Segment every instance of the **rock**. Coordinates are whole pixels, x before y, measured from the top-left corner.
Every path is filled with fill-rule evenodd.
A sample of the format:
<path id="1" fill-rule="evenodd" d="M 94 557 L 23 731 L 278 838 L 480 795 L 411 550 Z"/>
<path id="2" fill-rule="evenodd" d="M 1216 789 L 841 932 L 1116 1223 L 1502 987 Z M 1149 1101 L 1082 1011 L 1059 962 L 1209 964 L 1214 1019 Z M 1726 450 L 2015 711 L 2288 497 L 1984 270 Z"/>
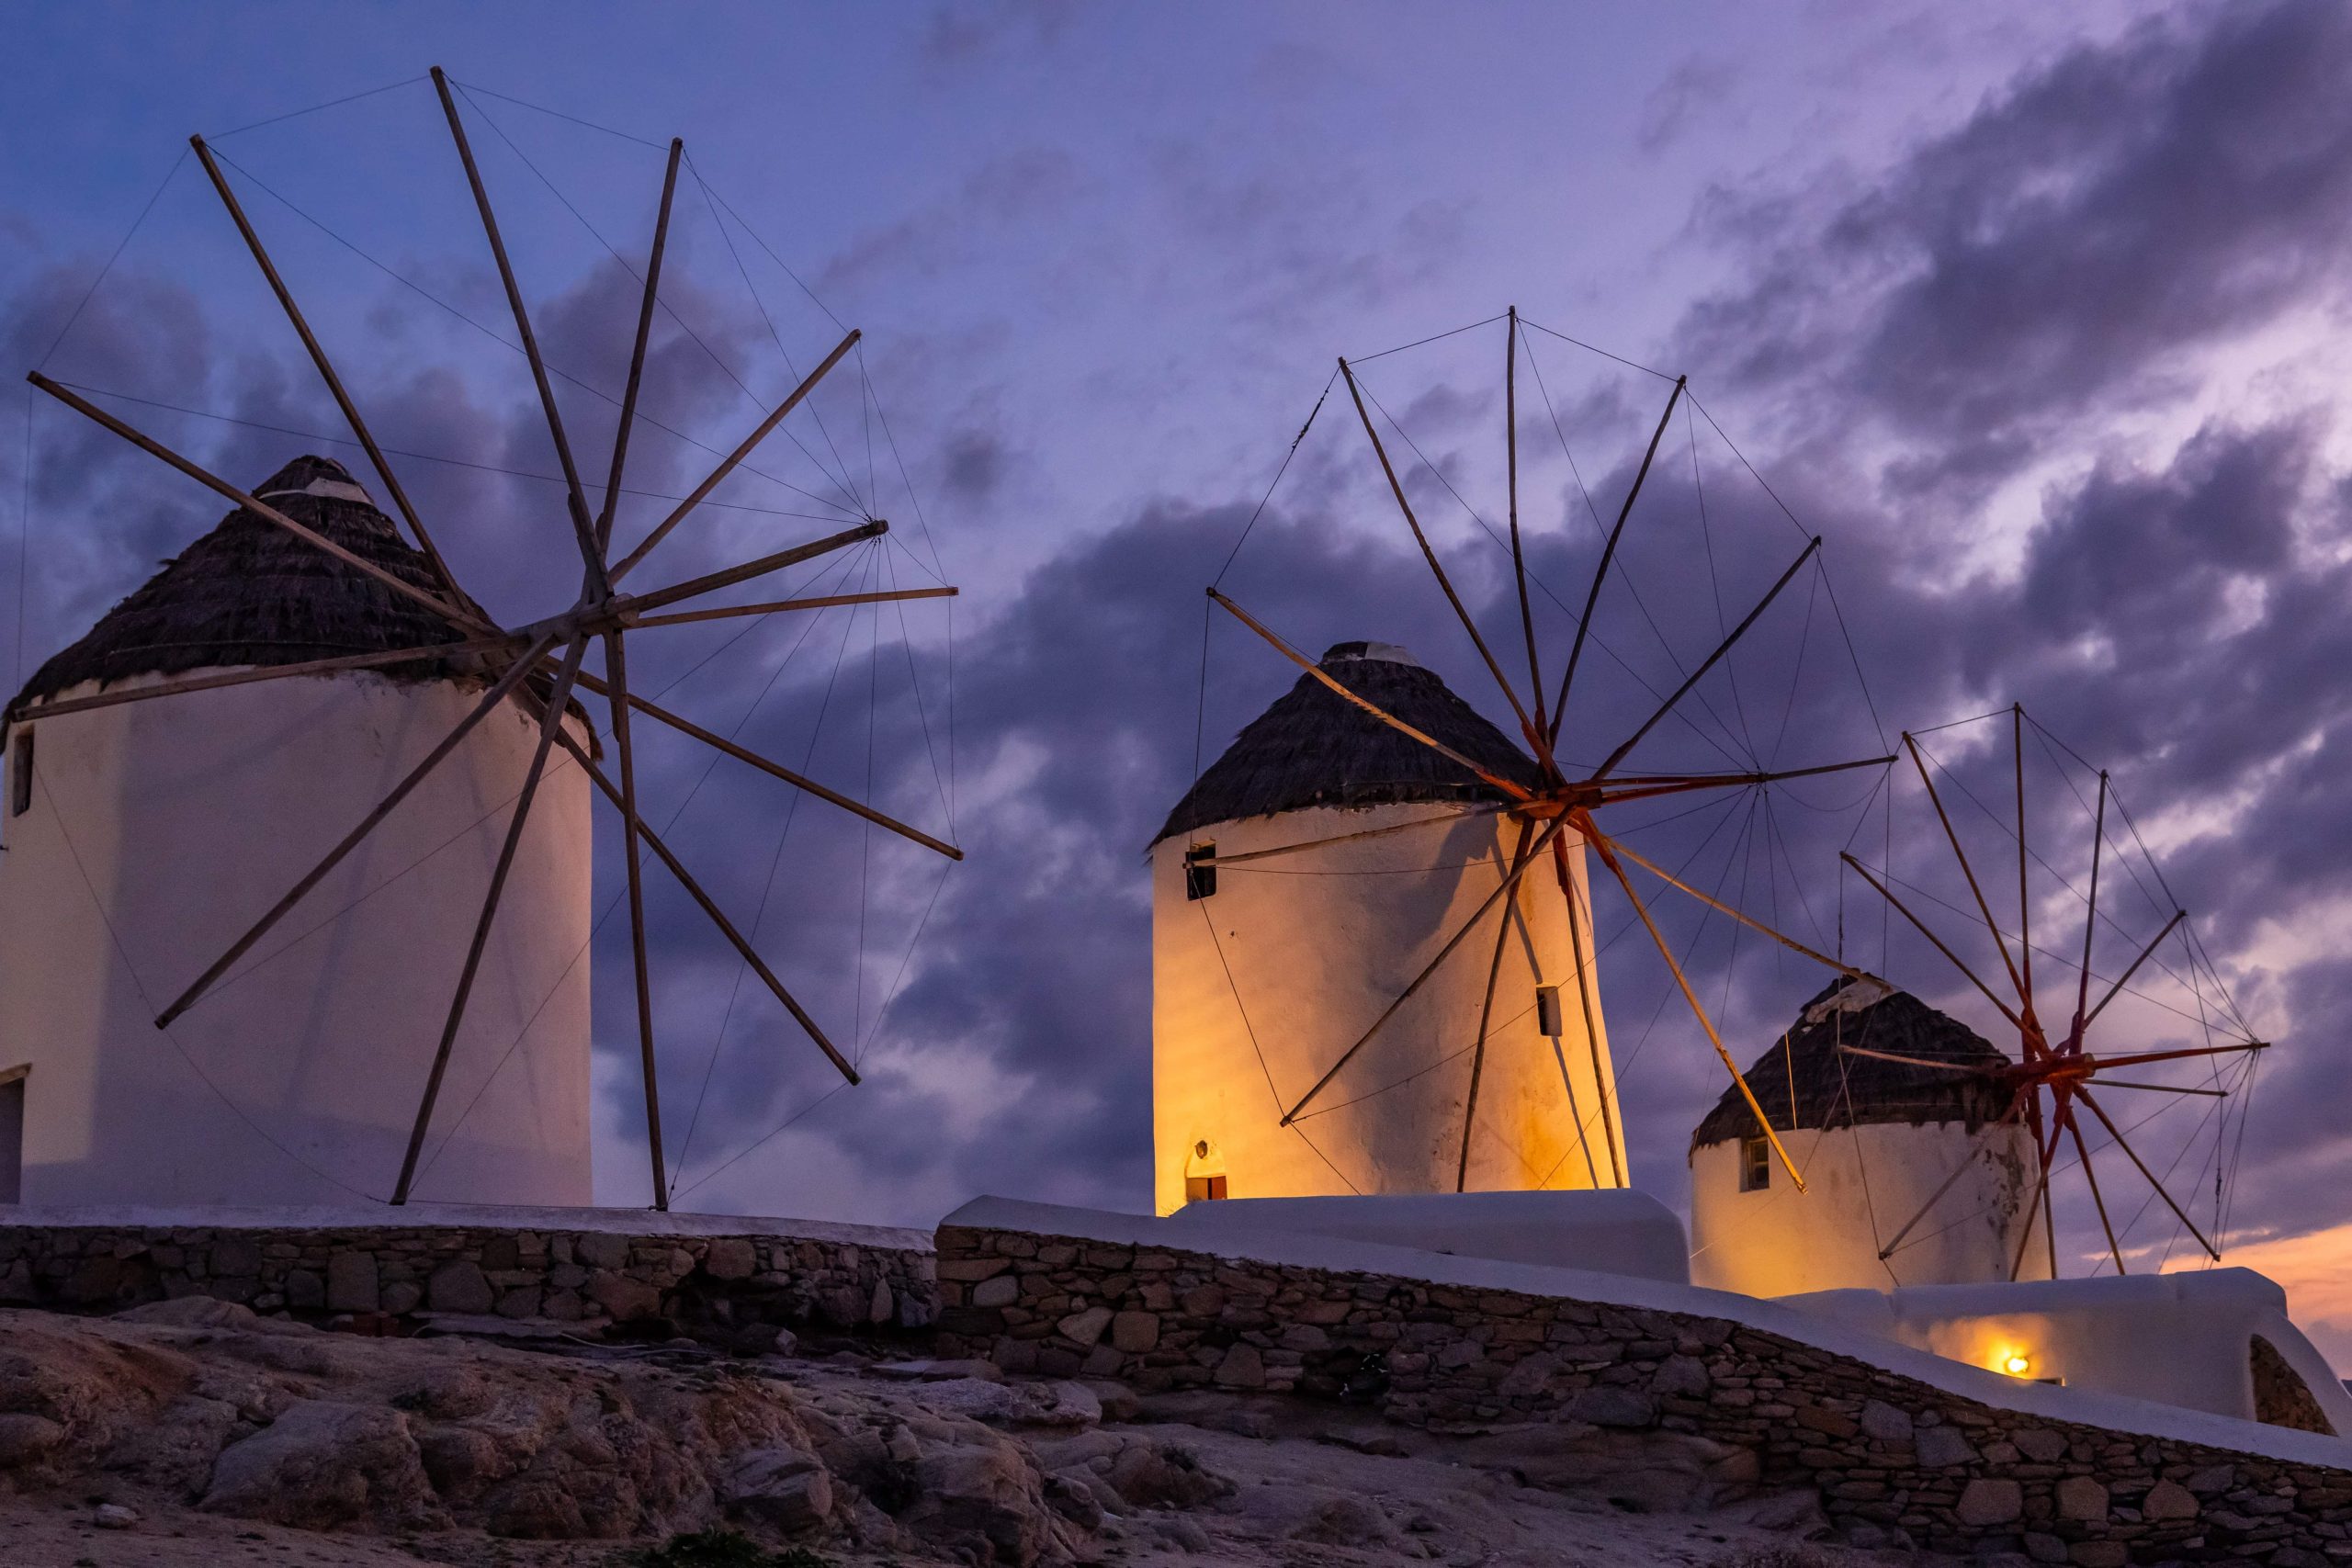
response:
<path id="1" fill-rule="evenodd" d="M 573 1238 L 571 1249 L 576 1261 L 594 1269 L 616 1270 L 626 1268 L 628 1260 L 628 1242 L 625 1235 L 593 1232 L 580 1235 Z"/>
<path id="2" fill-rule="evenodd" d="M 1108 1307 L 1093 1306 L 1062 1318 L 1057 1323 L 1057 1332 L 1063 1337 L 1081 1347 L 1092 1347 L 1112 1322 L 1113 1313 Z"/>
<path id="3" fill-rule="evenodd" d="M 660 1316 L 660 1293 L 651 1285 L 626 1275 L 604 1269 L 592 1275 L 586 1292 L 617 1323 L 638 1322 Z"/>
<path id="4" fill-rule="evenodd" d="M 1044 1495 L 1048 1506 L 1059 1516 L 1089 1531 L 1098 1529 L 1102 1524 L 1106 1510 L 1091 1472 L 1081 1471 L 1047 1475 L 1044 1483 Z"/>
<path id="5" fill-rule="evenodd" d="M 1385 1515 L 1371 1502 L 1342 1493 L 1330 1493 L 1310 1499 L 1304 1519 L 1288 1531 L 1292 1540 L 1364 1551 L 1380 1549 L 1392 1541 L 1395 1535 Z"/>
<path id="6" fill-rule="evenodd" d="M 1121 1449 L 1102 1473 L 1104 1481 L 1134 1508 L 1188 1508 L 1199 1506 L 1233 1494 L 1234 1483 L 1202 1466 L 1190 1451 L 1177 1446 L 1136 1439 Z"/>
<path id="7" fill-rule="evenodd" d="M 141 1516 L 136 1510 L 127 1506 L 112 1503 L 101 1503 L 96 1507 L 93 1517 L 93 1524 L 99 1529 L 119 1530 L 130 1529 L 139 1522 Z"/>
<path id="8" fill-rule="evenodd" d="M 730 1513 L 751 1517 L 786 1532 L 809 1529 L 823 1523 L 833 1511 L 833 1489 L 831 1475 L 817 1459 L 787 1445 L 752 1450 L 738 1458 L 720 1486 L 720 1495 Z"/>
<path id="9" fill-rule="evenodd" d="M 1216 1370 L 1213 1380 L 1219 1387 L 1258 1389 L 1266 1385 L 1262 1357 L 1257 1348 L 1245 1342 L 1237 1342 L 1227 1348 Z"/>
<path id="10" fill-rule="evenodd" d="M 999 1382 L 966 1377 L 922 1383 L 910 1393 L 922 1408 L 940 1414 L 980 1421 L 1011 1422 L 1023 1404 L 1023 1397 L 1012 1388 Z"/>
<path id="11" fill-rule="evenodd" d="M 39 1415 L 28 1413 L 0 1414 L 0 1472 L 37 1463 L 65 1441 L 66 1428 L 57 1422 Z"/>
<path id="12" fill-rule="evenodd" d="M 2144 1496 L 2140 1506 L 2144 1518 L 2153 1521 L 2186 1520 L 2196 1517 L 2199 1511 L 2199 1499 L 2189 1489 L 2173 1481 L 2158 1481 Z"/>
<path id="13" fill-rule="evenodd" d="M 326 1280 L 326 1303 L 329 1310 L 338 1312 L 373 1312 L 379 1309 L 379 1273 L 376 1257 L 370 1252 L 345 1249 L 329 1255 Z"/>
<path id="14" fill-rule="evenodd" d="M 2226 1463 L 2200 1468 L 2190 1474 L 2184 1483 L 2187 1489 L 2200 1498 L 2225 1492 L 2236 1483 L 2235 1465 Z"/>
<path id="15" fill-rule="evenodd" d="M 787 1327 L 779 1327 L 775 1330 L 771 1346 L 772 1353 L 780 1356 L 790 1357 L 796 1354 L 798 1343 L 797 1335 Z"/>
<path id="16" fill-rule="evenodd" d="M 2130 1562 L 2130 1551 L 2123 1542 L 2112 1540 L 2086 1540 L 2074 1543 L 2069 1550 L 2068 1561 L 2079 1568 L 2123 1568 Z M 2283 1551 L 2270 1558 L 2271 1562 L 2285 1568 L 2287 1553 Z"/>
<path id="17" fill-rule="evenodd" d="M 1951 1425 L 1917 1428 L 1915 1435 L 1916 1461 L 1923 1468 L 1937 1468 L 1961 1465 L 1975 1461 L 1979 1456 L 1962 1429 Z"/>
<path id="18" fill-rule="evenodd" d="M 962 1379 L 976 1379 L 986 1382 L 1002 1382 L 1002 1372 L 994 1363 L 979 1359 L 918 1359 L 900 1361 L 878 1363 L 868 1370 L 875 1375 L 898 1381 L 937 1382 Z"/>
<path id="19" fill-rule="evenodd" d="M 2027 1556 L 2035 1562 L 2053 1564 L 2065 1563 L 2068 1560 L 2067 1543 L 2061 1538 L 2041 1532 L 2028 1531 L 2021 1537 Z"/>
<path id="20" fill-rule="evenodd" d="M 326 1291 L 324 1280 L 318 1273 L 306 1269 L 295 1269 L 287 1274 L 284 1292 L 287 1305 L 293 1310 L 315 1312 L 324 1306 Z"/>
<path id="21" fill-rule="evenodd" d="M 1120 1351 L 1134 1354 L 1150 1351 L 1157 1347 L 1160 1331 L 1159 1319 L 1156 1314 L 1141 1311 L 1122 1311 L 1114 1315 L 1111 1325 L 1112 1345 Z"/>
<path id="22" fill-rule="evenodd" d="M 747 1280 L 756 1271 L 757 1259 L 755 1245 L 748 1238 L 724 1237 L 710 1241 L 703 1261 L 703 1269 L 709 1277 L 718 1280 Z"/>
<path id="23" fill-rule="evenodd" d="M 2109 1517 L 2109 1500 L 2107 1487 L 2097 1480 L 2084 1476 L 2069 1476 L 2059 1481 L 2055 1489 L 2055 1498 L 2060 1517 L 2086 1522 L 2105 1522 Z"/>
<path id="24" fill-rule="evenodd" d="M 984 1442 L 944 1446 L 929 1450 L 914 1466 L 916 1500 L 898 1516 L 899 1524 L 920 1538 L 969 1562 L 1007 1563 L 1028 1568 L 1056 1545 L 1057 1519 L 1045 1499 L 1043 1479 L 1018 1447 L 1002 1438 Z"/>
<path id="25" fill-rule="evenodd" d="M 1563 1413 L 1568 1419 L 1604 1427 L 1638 1428 L 1653 1426 L 1657 1418 L 1656 1404 L 1648 1395 L 1616 1385 L 1600 1385 L 1581 1391 L 1568 1402 Z"/>
<path id="26" fill-rule="evenodd" d="M 2013 1479 L 1979 1477 L 1971 1480 L 1963 1490 L 1955 1507 L 1955 1515 L 1962 1524 L 1977 1527 L 2008 1523 L 2022 1517 L 2023 1502 L 2020 1484 Z"/>
<path id="27" fill-rule="evenodd" d="M 2038 1463 L 2052 1463 L 2064 1458 L 2068 1450 L 2068 1442 L 2063 1434 L 2045 1428 L 2027 1428 L 2013 1434 L 2010 1440 L 2021 1454 Z"/>
<path id="28" fill-rule="evenodd" d="M 458 1258 L 444 1264 L 431 1274 L 427 1285 L 427 1298 L 435 1311 L 483 1314 L 491 1313 L 495 1303 L 495 1296 L 482 1268 L 469 1259 Z"/>
<path id="29" fill-rule="evenodd" d="M 247 1328 L 257 1322 L 257 1314 L 242 1304 L 204 1296 L 187 1296 L 173 1300 L 146 1303 L 112 1314 L 119 1320 L 187 1328 Z"/>
<path id="30" fill-rule="evenodd" d="M 380 1297 L 380 1311 L 398 1316 L 413 1312 L 423 1300 L 423 1290 L 413 1281 L 401 1280 L 382 1286 Z"/>
<path id="31" fill-rule="evenodd" d="M 1023 1424 L 1064 1427 L 1080 1427 L 1100 1425 L 1102 1414 L 1101 1404 L 1091 1390 L 1081 1382 L 1061 1381 L 1047 1384 L 1031 1386 L 1029 1406 L 1016 1418 Z"/>
<path id="32" fill-rule="evenodd" d="M 1126 1422 L 1135 1420 L 1142 1412 L 1142 1402 L 1135 1392 L 1123 1383 L 1109 1379 L 1087 1379 L 1084 1383 L 1097 1400 L 1102 1420 L 1108 1422 Z"/>
<path id="33" fill-rule="evenodd" d="M 1865 1400 L 1859 1421 L 1861 1432 L 1879 1442 L 1896 1445 L 1911 1444 L 1914 1440 L 1914 1420 L 1908 1413 L 1875 1398 Z"/>
<path id="34" fill-rule="evenodd" d="M 877 1280 L 869 1298 L 867 1309 L 867 1322 L 877 1325 L 890 1323 L 895 1315 L 895 1298 L 887 1280 Z"/>
<path id="35" fill-rule="evenodd" d="M 445 1528 L 450 1522 L 434 1495 L 405 1417 L 395 1409 L 305 1399 L 289 1405 L 270 1427 L 223 1450 L 214 1466 L 209 1488 L 198 1506 L 204 1511 L 314 1529 L 363 1521 L 391 1527 Z"/>
<path id="36" fill-rule="evenodd" d="M 1660 1366 L 1651 1382 L 1651 1392 L 1662 1397 L 1704 1397 L 1712 1382 L 1703 1364 L 1694 1357 L 1677 1355 L 1668 1357 Z"/>
<path id="37" fill-rule="evenodd" d="M 973 1287 L 969 1300 L 976 1307 L 993 1307 L 1009 1305 L 1019 1298 L 1019 1283 L 1015 1277 L 1006 1274 L 982 1280 Z"/>

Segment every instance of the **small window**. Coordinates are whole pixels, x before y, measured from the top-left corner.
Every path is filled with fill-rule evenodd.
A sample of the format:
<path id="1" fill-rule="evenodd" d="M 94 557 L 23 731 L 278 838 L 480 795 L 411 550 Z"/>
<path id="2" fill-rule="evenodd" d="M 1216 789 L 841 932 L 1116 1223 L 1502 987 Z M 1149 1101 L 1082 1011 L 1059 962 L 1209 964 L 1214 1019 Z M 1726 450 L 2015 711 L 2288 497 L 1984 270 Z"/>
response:
<path id="1" fill-rule="evenodd" d="M 1743 1139 L 1740 1147 L 1740 1164 L 1739 1187 L 1742 1191 L 1766 1190 L 1770 1185 L 1770 1154 L 1769 1141 L 1760 1135 Z"/>
<path id="2" fill-rule="evenodd" d="M 21 816 L 30 806 L 34 750 L 34 731 L 28 726 L 17 730 L 11 753 L 10 776 L 10 816 Z"/>
<path id="3" fill-rule="evenodd" d="M 1185 886 L 1187 900 L 1199 900 L 1214 896 L 1216 890 L 1216 844 L 1212 841 L 1187 848 L 1184 856 Z"/>
<path id="4" fill-rule="evenodd" d="M 0 1072 L 0 1204 L 15 1204 L 21 1201 L 25 1098 L 28 1067 L 21 1066 Z"/>
<path id="5" fill-rule="evenodd" d="M 1221 1152 L 1206 1139 L 1196 1140 L 1186 1164 L 1185 1178 L 1185 1198 L 1188 1202 L 1228 1198 L 1227 1179 Z"/>

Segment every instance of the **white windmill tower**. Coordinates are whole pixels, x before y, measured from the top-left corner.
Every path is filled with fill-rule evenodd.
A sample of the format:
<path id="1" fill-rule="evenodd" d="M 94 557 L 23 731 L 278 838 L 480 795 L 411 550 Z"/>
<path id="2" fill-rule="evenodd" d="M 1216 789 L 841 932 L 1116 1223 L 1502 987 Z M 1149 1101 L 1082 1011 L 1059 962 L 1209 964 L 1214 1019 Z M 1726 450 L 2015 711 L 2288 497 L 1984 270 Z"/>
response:
<path id="1" fill-rule="evenodd" d="M 1164 1213 L 1193 1199 L 1622 1186 L 1626 1161 L 1596 990 L 1588 1033 L 1577 1004 L 1558 1008 L 1559 988 L 1577 986 L 1578 955 L 1560 905 L 1521 880 L 1507 897 L 1509 933 L 1488 965 L 1442 964 L 1418 990 L 1408 988 L 1498 892 L 1517 829 L 1491 807 L 1509 798 L 1476 774 L 1334 694 L 1317 676 L 1304 675 L 1208 768 L 1170 814 L 1153 847 L 1156 1206 Z M 1495 774 L 1537 788 L 1536 764 L 1400 647 L 1345 642 L 1325 653 L 1319 671 Z M 1378 1016 L 1397 1002 L 1343 1094 L 1285 1125 L 1274 1115 L 1322 1074 L 1335 1030 Z M 1579 902 L 1589 901 L 1580 840 L 1566 860 Z M 1417 874 L 1433 860 L 1451 873 Z"/>

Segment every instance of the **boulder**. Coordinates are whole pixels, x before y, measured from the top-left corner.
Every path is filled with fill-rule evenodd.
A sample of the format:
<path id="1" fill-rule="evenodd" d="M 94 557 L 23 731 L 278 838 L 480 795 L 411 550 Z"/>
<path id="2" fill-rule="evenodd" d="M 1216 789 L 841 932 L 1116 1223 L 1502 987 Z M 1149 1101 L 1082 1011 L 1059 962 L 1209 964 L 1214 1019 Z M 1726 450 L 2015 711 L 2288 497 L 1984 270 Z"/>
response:
<path id="1" fill-rule="evenodd" d="M 832 1513 L 834 1503 L 831 1476 L 816 1458 L 795 1448 L 780 1445 L 749 1450 L 737 1458 L 719 1487 L 720 1496 L 730 1514 L 748 1517 L 786 1532 L 805 1530 L 823 1524 Z"/>
<path id="2" fill-rule="evenodd" d="M 2020 1517 L 2024 1509 L 2020 1484 L 2014 1479 L 1981 1477 L 1970 1480 L 1955 1506 L 1955 1517 L 1964 1525 L 1981 1527 L 2009 1523 Z"/>
<path id="3" fill-rule="evenodd" d="M 203 1510 L 313 1530 L 362 1521 L 390 1528 L 443 1528 L 450 1522 L 435 1496 L 405 1416 L 396 1409 L 306 1399 L 289 1405 L 272 1426 L 223 1450 L 214 1466 L 209 1487 L 198 1506 Z"/>
<path id="4" fill-rule="evenodd" d="M 459 1258 L 444 1264 L 434 1271 L 427 1281 L 427 1298 L 434 1311 L 467 1314 L 489 1314 L 496 1302 L 494 1292 L 481 1268 L 469 1259 Z"/>

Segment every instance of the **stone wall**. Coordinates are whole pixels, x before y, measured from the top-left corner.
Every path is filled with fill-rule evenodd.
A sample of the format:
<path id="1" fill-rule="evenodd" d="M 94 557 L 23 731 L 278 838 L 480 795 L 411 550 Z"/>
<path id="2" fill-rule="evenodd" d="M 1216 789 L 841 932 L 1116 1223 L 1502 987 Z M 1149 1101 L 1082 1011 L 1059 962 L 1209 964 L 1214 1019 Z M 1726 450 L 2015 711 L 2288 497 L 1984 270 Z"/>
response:
<path id="1" fill-rule="evenodd" d="M 541 1210 L 389 1224 L 360 1217 L 323 1221 L 240 1213 L 216 1219 L 192 1213 L 153 1216 L 0 1224 L 0 1303 L 99 1311 L 170 1297 L 206 1295 L 308 1318 L 382 1314 L 399 1320 L 435 1312 L 586 1323 L 667 1319 L 697 1325 L 821 1324 L 837 1327 L 925 1327 L 936 1313 L 928 1237 L 917 1231 L 808 1224 L 786 1232 L 759 1222 L 685 1221 L 664 1216 Z"/>
<path id="2" fill-rule="evenodd" d="M 1814 1488 L 1832 1522 L 1857 1545 L 1915 1545 L 1949 1552 L 2021 1551 L 2035 1562 L 2100 1565 L 2257 1559 L 2279 1568 L 2352 1561 L 2352 1470 L 2018 1413 L 1859 1359 L 1721 1317 L 1432 1283 L 1396 1276 L 1243 1261 L 1158 1247 L 950 1223 L 937 1233 L 941 1354 L 987 1356 L 1009 1370 L 1118 1378 L 1142 1392 L 1199 1387 L 1277 1392 L 1363 1404 L 1401 1422 L 1443 1430 L 1558 1422 L 1566 1438 L 1607 1429 L 1689 1433 L 1735 1450 L 1723 1478 L 1759 1489 Z M 2312 1451 L 2316 1440 L 2281 1432 L 2277 1448 Z"/>

